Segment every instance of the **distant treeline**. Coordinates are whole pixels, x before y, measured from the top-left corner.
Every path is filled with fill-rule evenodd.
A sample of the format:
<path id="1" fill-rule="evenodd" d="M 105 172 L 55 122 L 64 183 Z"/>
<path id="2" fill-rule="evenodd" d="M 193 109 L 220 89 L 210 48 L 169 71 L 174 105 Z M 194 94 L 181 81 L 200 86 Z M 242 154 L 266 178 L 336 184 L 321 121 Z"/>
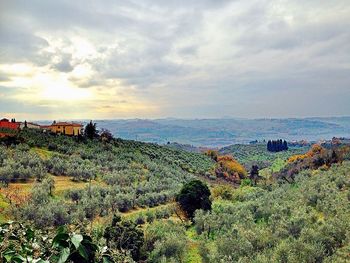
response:
<path id="1" fill-rule="evenodd" d="M 267 144 L 267 150 L 271 152 L 278 152 L 288 150 L 288 145 L 286 141 L 281 139 L 277 140 L 269 140 Z"/>

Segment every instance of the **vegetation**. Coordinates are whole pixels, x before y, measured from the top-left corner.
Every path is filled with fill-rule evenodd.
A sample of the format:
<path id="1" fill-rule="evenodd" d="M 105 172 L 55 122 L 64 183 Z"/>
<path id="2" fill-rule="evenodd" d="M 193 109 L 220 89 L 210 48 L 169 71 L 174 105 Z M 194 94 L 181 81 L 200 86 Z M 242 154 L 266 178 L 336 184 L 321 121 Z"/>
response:
<path id="1" fill-rule="evenodd" d="M 213 203 L 212 212 L 197 210 L 194 220 L 196 230 L 202 243 L 201 250 L 203 262 L 349 262 L 350 236 L 350 223 L 348 219 L 350 215 L 349 199 L 350 195 L 350 179 L 349 175 L 350 163 L 346 162 L 342 165 L 334 165 L 330 170 L 313 172 L 309 170 L 303 172 L 298 176 L 293 184 L 276 184 L 269 188 L 253 187 L 247 186 L 237 190 L 229 197 L 225 191 L 222 199 L 218 199 Z"/>
<path id="2" fill-rule="evenodd" d="M 290 156 L 295 155 L 304 154 L 309 150 L 309 146 L 297 147 L 289 147 L 288 151 L 275 152 L 271 152 L 267 150 L 265 143 L 258 143 L 256 144 L 238 144 L 225 147 L 220 150 L 220 154 L 231 154 L 239 163 L 243 164 L 245 168 L 249 170 L 253 165 L 258 165 L 259 169 L 270 168 L 276 164 L 279 164 L 278 167 L 279 168 L 284 165 Z"/>
<path id="3" fill-rule="evenodd" d="M 33 229 L 27 225 L 16 222 L 11 222 L 0 225 L 0 239 L 1 243 L 0 248 L 1 258 L 1 262 L 36 262 L 40 263 L 57 262 L 61 263 L 68 262 L 78 263 L 99 262 L 103 263 L 122 262 L 133 262 L 131 258 L 122 254 L 118 251 L 96 244 L 90 236 L 84 233 L 73 232 L 62 226 L 58 228 L 56 232 L 49 230 L 44 231 Z"/>
<path id="4" fill-rule="evenodd" d="M 144 241 L 143 232 L 136 224 L 130 221 L 122 221 L 120 215 L 114 215 L 111 226 L 107 227 L 104 236 L 106 239 L 108 247 L 112 247 L 119 251 L 130 253 L 134 260 L 139 260 L 141 256 L 141 250 Z"/>
<path id="5" fill-rule="evenodd" d="M 205 184 L 198 180 L 194 180 L 185 184 L 178 195 L 176 196 L 176 200 L 188 218 L 193 219 L 194 214 L 197 209 L 201 209 L 206 211 L 211 209 L 211 202 L 209 198 L 211 194 L 209 188 Z"/>
<path id="6" fill-rule="evenodd" d="M 282 139 L 278 140 L 269 140 L 267 144 L 267 150 L 271 152 L 277 152 L 284 151 L 288 150 L 288 146 L 286 140 L 282 141 Z"/>
<path id="7" fill-rule="evenodd" d="M 345 157 L 349 154 L 350 150 L 350 146 L 342 146 L 328 149 L 317 144 L 316 144 L 305 154 L 293 156 L 288 159 L 288 164 L 278 173 L 275 176 L 284 180 L 288 182 L 293 182 L 297 174 L 301 171 L 307 169 L 316 169 L 320 168 L 327 169 L 333 164 L 338 163 L 343 161 Z"/>
<path id="8" fill-rule="evenodd" d="M 0 226 L 0 262 L 181 262 L 185 263 L 212 262 L 349 262 L 350 240 L 350 147 L 341 145 L 315 145 L 308 151 L 302 149 L 273 153 L 260 150 L 259 145 L 254 145 L 262 161 L 272 161 L 270 177 L 256 163 L 247 168 L 241 165 L 238 158 L 210 150 L 206 154 L 192 153 L 160 145 L 114 139 L 107 130 L 101 130 L 98 136 L 71 137 L 41 133 L 28 128 L 0 145 L 0 220 L 18 220 Z"/>
<path id="9" fill-rule="evenodd" d="M 95 122 L 94 124 L 91 120 L 85 127 L 84 132 L 84 134 L 87 138 L 92 139 L 97 138 L 98 136 L 98 132 L 97 127 Z"/>
<path id="10" fill-rule="evenodd" d="M 247 174 L 247 172 L 244 166 L 243 166 L 236 160 L 230 155 L 220 155 L 218 151 L 213 150 L 209 150 L 204 153 L 216 162 L 215 168 L 212 174 L 216 177 L 225 179 L 227 181 L 236 183 L 240 183 L 241 179 L 242 179 L 246 178 Z"/>
<path id="11" fill-rule="evenodd" d="M 202 175 L 213 166 L 213 162 L 207 156 L 167 148 L 152 144 L 114 139 L 109 142 L 101 139 L 87 140 L 76 138 L 46 134 L 29 129 L 20 132 L 18 139 L 25 142 L 18 145 L 13 145 L 9 147 L 1 146 L 0 157 L 0 180 L 6 187 L 9 183 L 28 182 L 35 180 L 34 187 L 26 193 L 32 198 L 22 204 L 12 216 L 32 221 L 38 226 L 45 226 L 67 224 L 84 220 L 92 221 L 99 216 L 106 216 L 116 211 L 125 212 L 129 210 L 141 207 L 152 207 L 170 202 L 181 187 L 183 183 L 193 179 L 195 175 Z M 86 187 L 60 192 L 60 196 L 51 196 L 54 186 L 49 182 L 50 174 L 56 176 L 67 176 L 74 182 L 87 182 Z M 43 158 L 36 152 L 30 149 L 46 149 L 50 153 Z"/>

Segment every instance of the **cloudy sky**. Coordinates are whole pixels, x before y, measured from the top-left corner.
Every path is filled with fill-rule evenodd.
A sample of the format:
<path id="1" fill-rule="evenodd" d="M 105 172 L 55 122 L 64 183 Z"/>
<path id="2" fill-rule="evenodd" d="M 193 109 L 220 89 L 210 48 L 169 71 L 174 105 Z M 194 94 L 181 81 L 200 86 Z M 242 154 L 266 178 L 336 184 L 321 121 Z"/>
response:
<path id="1" fill-rule="evenodd" d="M 177 117 L 192 118 L 232 116 L 253 118 L 260 117 L 280 117 L 350 115 L 350 0 L 232 0 L 135 0 L 83 1 L 0 0 L 0 116 L 15 117 L 22 119 L 59 119 L 146 118 Z"/>

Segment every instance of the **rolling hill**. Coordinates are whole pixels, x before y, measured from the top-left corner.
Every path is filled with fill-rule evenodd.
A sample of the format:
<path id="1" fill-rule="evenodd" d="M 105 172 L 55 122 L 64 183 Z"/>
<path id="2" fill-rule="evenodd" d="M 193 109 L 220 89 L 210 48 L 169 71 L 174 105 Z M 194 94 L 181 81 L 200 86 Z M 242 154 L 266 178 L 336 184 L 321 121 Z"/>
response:
<path id="1" fill-rule="evenodd" d="M 216 119 L 157 119 L 149 120 L 139 119 L 117 120 L 101 120 L 97 121 L 99 127 L 108 129 L 117 137 L 161 144 L 165 144 L 168 142 L 175 142 L 183 144 L 188 144 L 196 146 L 213 147 L 221 147 L 241 143 L 247 143 L 254 140 L 259 140 L 281 138 L 288 140 L 298 140 L 305 139 L 310 141 L 314 141 L 322 139 L 330 139 L 334 136 L 339 137 L 350 137 L 350 117 L 329 117 L 327 118 L 306 118 L 300 119 L 296 118 L 284 119 L 236 119 L 232 118 Z"/>

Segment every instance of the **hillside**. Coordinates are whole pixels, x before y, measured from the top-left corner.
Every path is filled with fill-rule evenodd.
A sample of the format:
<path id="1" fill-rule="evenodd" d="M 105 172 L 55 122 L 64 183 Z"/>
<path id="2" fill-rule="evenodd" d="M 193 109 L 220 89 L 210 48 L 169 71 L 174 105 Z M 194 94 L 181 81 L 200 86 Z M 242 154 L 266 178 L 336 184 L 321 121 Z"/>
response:
<path id="1" fill-rule="evenodd" d="M 224 154 L 230 154 L 241 163 L 248 169 L 254 164 L 258 165 L 260 170 L 261 169 L 273 166 L 282 166 L 285 162 L 290 156 L 295 155 L 302 154 L 308 151 L 309 146 L 299 147 L 290 147 L 287 151 L 275 152 L 271 152 L 267 151 L 265 143 L 260 143 L 256 144 L 237 144 L 224 147 L 219 150 L 219 153 Z"/>
<path id="2" fill-rule="evenodd" d="M 308 170 L 301 173 L 293 184 L 274 185 L 270 188 L 243 187 L 229 195 L 226 193 L 214 202 L 212 212 L 206 213 L 199 211 L 196 216 L 194 229 L 199 236 L 198 241 L 201 255 L 206 259 L 202 262 L 287 262 L 295 263 L 300 262 L 349 262 L 350 240 L 350 184 L 350 163 L 346 162 L 341 165 L 334 165 L 330 170 L 324 171 L 317 170 L 313 171 Z"/>
<path id="3" fill-rule="evenodd" d="M 328 118 L 312 118 L 268 119 L 236 119 L 232 118 L 214 119 L 160 119 L 146 120 L 140 119 L 118 120 L 103 120 L 97 121 L 99 126 L 110 130 L 118 137 L 135 140 L 165 144 L 169 141 L 197 146 L 212 147 L 221 147 L 236 144 L 247 143 L 254 140 L 259 140 L 277 138 L 283 138 L 287 140 L 298 140 L 305 139 L 311 141 L 316 141 L 320 139 L 330 139 L 334 136 L 339 137 L 349 137 L 350 117 L 330 117 Z"/>
<path id="4" fill-rule="evenodd" d="M 350 227 L 349 223 L 350 211 L 349 201 L 350 195 L 350 149 L 349 145 L 334 145 L 327 148 L 317 145 L 308 150 L 301 148 L 270 154 L 263 145 L 234 145 L 221 150 L 221 154 L 231 153 L 246 166 L 250 161 L 269 163 L 271 169 L 264 169 L 260 176 L 253 178 L 234 158 L 211 151 L 207 155 L 148 143 L 100 137 L 92 140 L 82 137 L 60 136 L 27 129 L 20 132 L 14 139 L 3 139 L 0 148 L 0 221 L 17 220 L 21 223 L 12 222 L 0 225 L 0 259 L 4 262 L 24 262 L 31 257 L 49 260 L 37 262 L 102 262 L 178 262 L 189 263 L 234 262 L 345 262 L 349 261 Z M 207 211 L 197 210 L 190 221 L 175 198 L 186 183 L 198 178 L 208 186 L 211 208 Z"/>
<path id="5" fill-rule="evenodd" d="M 116 209 L 123 212 L 142 207 L 153 207 L 171 201 L 183 183 L 197 176 L 202 175 L 213 166 L 213 163 L 207 156 L 140 142 L 117 139 L 110 142 L 90 141 L 80 141 L 76 138 L 39 133 L 33 129 L 19 132 L 17 139 L 20 144 L 7 148 L 1 145 L 0 158 L 0 179 L 3 184 L 9 184 L 13 187 L 17 184 L 23 185 L 38 180 L 50 185 L 53 178 L 56 183 L 59 178 L 66 178 L 65 183 L 67 187 L 57 192 L 58 185 L 51 186 L 56 189 L 52 198 L 45 195 L 41 197 L 43 184 L 31 184 L 34 188 L 33 193 L 30 186 L 26 188 L 25 194 L 38 195 L 38 201 L 29 202 L 20 211 L 23 218 L 32 219 L 38 225 L 45 225 L 70 223 L 81 217 L 91 219 L 98 215 L 103 216 Z M 74 200 L 80 203 L 78 215 L 75 207 L 68 200 Z M 60 207 L 61 221 L 57 221 L 56 207 Z M 66 216 L 69 210 L 70 216 Z M 92 191 L 94 196 L 91 200 Z"/>

